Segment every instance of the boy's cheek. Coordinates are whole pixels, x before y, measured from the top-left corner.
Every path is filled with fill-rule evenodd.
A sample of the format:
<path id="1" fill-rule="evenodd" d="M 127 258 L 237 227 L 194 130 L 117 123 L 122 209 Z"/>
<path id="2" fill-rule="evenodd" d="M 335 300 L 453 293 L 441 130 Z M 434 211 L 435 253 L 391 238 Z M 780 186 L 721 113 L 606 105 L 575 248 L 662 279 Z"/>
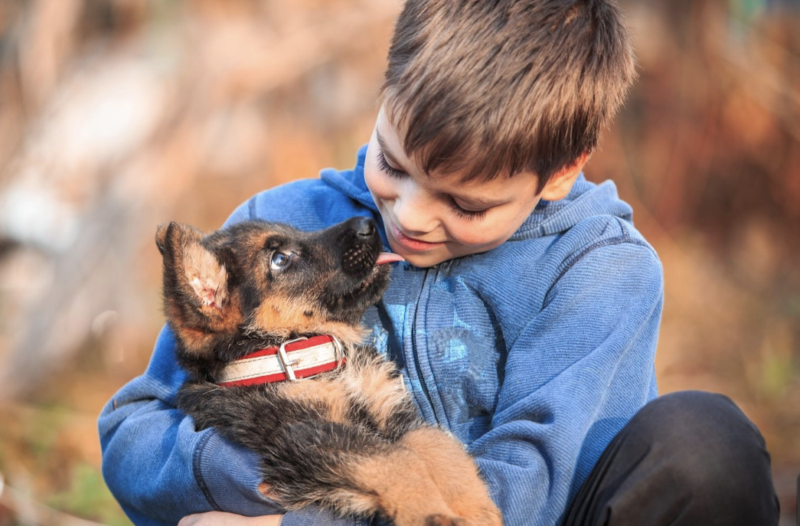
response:
<path id="1" fill-rule="evenodd" d="M 490 227 L 476 223 L 474 226 L 467 226 L 459 229 L 456 241 L 466 249 L 475 252 L 481 252 L 489 250 L 498 246 L 505 242 L 510 237 L 513 232 L 508 233 L 499 231 Z"/>
<path id="2" fill-rule="evenodd" d="M 536 202 L 496 211 L 493 216 L 491 211 L 484 221 L 476 222 L 472 225 L 459 225 L 456 236 L 459 243 L 470 246 L 477 252 L 482 252 L 490 250 L 504 243 L 518 230 L 533 211 L 538 200 Z"/>
<path id="3" fill-rule="evenodd" d="M 373 200 L 384 199 L 390 190 L 390 186 L 387 181 L 383 181 L 387 177 L 381 177 L 378 169 L 368 156 L 365 166 L 364 171 L 365 182 L 368 189 L 372 195 Z"/>

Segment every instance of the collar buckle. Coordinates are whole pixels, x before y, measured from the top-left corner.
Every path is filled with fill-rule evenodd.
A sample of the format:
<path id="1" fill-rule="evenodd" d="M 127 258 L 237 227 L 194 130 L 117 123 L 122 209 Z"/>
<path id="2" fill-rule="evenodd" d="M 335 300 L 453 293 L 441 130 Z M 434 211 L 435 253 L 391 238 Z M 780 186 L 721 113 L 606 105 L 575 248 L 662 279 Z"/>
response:
<path id="1" fill-rule="evenodd" d="M 292 381 L 298 381 L 293 367 L 298 363 L 295 361 L 290 361 L 287 354 L 285 347 L 289 344 L 301 341 L 307 340 L 306 336 L 290 340 L 289 340 L 282 343 L 278 349 L 278 356 L 286 375 L 287 380 Z"/>
<path id="2" fill-rule="evenodd" d="M 294 382 L 304 380 L 311 379 L 322 373 L 320 373 L 298 379 L 293 368 L 297 365 L 297 360 L 290 360 L 285 347 L 295 342 L 308 340 L 308 337 L 299 337 L 294 339 L 283 342 L 279 347 L 277 353 L 278 357 L 285 372 L 286 380 Z M 340 368 L 344 361 L 344 354 L 342 344 L 335 336 L 330 335 L 334 349 L 334 355 L 336 362 L 336 369 Z"/>

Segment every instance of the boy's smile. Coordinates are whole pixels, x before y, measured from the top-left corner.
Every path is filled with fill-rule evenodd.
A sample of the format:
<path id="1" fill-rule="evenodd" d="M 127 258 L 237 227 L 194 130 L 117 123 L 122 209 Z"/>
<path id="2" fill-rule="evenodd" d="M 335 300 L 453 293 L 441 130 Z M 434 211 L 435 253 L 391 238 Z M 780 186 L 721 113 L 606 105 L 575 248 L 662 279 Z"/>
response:
<path id="1" fill-rule="evenodd" d="M 541 198 L 555 200 L 565 197 L 580 172 L 586 159 L 582 157 L 575 165 L 564 170 L 550 180 L 541 193 L 537 194 L 538 177 L 533 172 L 521 172 L 512 177 L 502 175 L 490 180 L 472 180 L 464 183 L 462 173 L 440 174 L 426 174 L 415 161 L 407 156 L 401 145 L 400 135 L 382 107 L 368 147 L 364 171 L 366 183 L 382 217 L 391 249 L 417 267 L 429 267 L 450 259 L 487 251 L 500 245 L 511 237 L 531 213 Z"/>

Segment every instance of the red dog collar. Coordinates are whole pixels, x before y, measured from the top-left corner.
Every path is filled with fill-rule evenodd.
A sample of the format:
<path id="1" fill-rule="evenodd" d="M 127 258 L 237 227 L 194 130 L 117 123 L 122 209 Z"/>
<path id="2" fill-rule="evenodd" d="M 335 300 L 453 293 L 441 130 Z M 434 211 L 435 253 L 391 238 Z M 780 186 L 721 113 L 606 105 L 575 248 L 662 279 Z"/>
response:
<path id="1" fill-rule="evenodd" d="M 224 387 L 253 385 L 280 381 L 306 379 L 337 368 L 345 361 L 341 343 L 334 336 L 315 336 L 310 338 L 300 338 L 284 342 L 281 346 L 256 351 L 234 361 L 227 365 L 222 371 L 217 384 Z"/>

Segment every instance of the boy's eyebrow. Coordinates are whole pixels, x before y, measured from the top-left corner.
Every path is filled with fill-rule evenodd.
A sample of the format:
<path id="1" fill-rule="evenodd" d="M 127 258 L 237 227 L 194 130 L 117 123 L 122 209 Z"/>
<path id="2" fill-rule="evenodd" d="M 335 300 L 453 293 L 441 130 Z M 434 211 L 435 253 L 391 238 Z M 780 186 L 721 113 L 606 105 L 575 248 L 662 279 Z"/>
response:
<path id="1" fill-rule="evenodd" d="M 497 201 L 489 200 L 475 196 L 464 195 L 452 192 L 448 192 L 448 196 L 464 202 L 471 206 L 490 208 L 504 203 L 504 200 Z M 383 154 L 395 167 L 407 173 L 408 172 L 387 149 L 385 141 L 378 130 L 376 128 L 376 138 Z"/>

